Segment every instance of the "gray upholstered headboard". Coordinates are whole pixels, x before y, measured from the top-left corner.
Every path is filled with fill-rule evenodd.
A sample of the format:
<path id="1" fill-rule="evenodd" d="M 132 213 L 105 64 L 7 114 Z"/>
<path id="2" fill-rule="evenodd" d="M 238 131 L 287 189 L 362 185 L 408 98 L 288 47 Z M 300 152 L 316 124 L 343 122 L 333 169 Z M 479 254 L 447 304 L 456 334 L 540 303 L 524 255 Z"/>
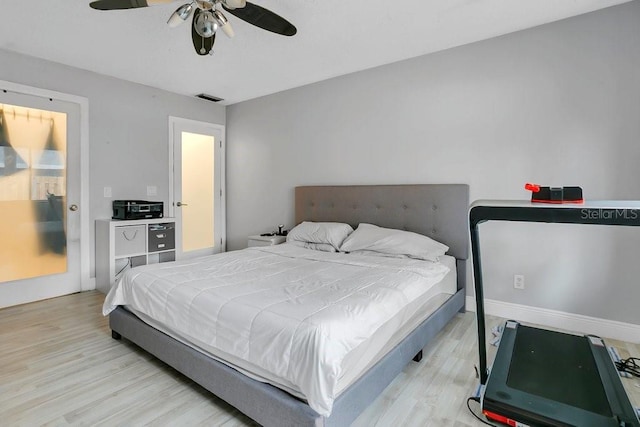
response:
<path id="1" fill-rule="evenodd" d="M 466 260 L 468 256 L 468 223 L 469 189 L 467 184 L 423 184 L 421 185 L 369 185 L 347 186 L 304 186 L 295 188 L 295 220 L 298 225 L 301 221 L 331 222 L 345 222 L 355 227 L 361 222 L 373 224 L 383 227 L 405 230 L 423 234 L 450 246 L 449 254 L 460 260 Z"/>

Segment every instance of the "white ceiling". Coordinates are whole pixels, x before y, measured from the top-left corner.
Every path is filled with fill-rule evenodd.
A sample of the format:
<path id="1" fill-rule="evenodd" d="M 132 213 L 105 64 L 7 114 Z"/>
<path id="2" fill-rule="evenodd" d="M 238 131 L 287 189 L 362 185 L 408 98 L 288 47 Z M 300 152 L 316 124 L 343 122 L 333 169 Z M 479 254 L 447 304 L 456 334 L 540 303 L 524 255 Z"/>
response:
<path id="1" fill-rule="evenodd" d="M 251 1 L 286 18 L 298 28 L 298 34 L 293 37 L 280 36 L 250 25 L 227 13 L 237 35 L 231 40 L 221 33 L 217 35 L 213 56 L 198 56 L 192 46 L 189 24 L 171 29 L 165 24 L 171 13 L 186 0 L 158 6 L 120 11 L 95 11 L 88 6 L 90 0 L 1 0 L 0 48 L 6 49 L 186 95 L 193 95 L 204 92 L 224 99 L 227 105 L 353 72 L 485 39 L 623 3 L 630 0 L 406 0 L 402 2 L 375 0 L 256 0 Z"/>

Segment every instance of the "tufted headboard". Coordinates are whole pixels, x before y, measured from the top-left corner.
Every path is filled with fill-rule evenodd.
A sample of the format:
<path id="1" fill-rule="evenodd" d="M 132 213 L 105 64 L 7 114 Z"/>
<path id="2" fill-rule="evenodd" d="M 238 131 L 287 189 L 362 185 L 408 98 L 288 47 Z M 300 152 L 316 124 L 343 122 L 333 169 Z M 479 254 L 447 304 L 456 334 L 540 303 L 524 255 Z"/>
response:
<path id="1" fill-rule="evenodd" d="M 460 260 L 466 260 L 468 256 L 468 228 L 469 188 L 467 184 L 422 184 L 418 185 L 368 185 L 346 186 L 303 186 L 295 188 L 295 220 L 297 225 L 303 221 L 330 222 L 345 222 L 356 228 L 359 223 L 368 223 L 384 227 L 411 231 L 428 236 L 449 246 L 449 254 Z"/>

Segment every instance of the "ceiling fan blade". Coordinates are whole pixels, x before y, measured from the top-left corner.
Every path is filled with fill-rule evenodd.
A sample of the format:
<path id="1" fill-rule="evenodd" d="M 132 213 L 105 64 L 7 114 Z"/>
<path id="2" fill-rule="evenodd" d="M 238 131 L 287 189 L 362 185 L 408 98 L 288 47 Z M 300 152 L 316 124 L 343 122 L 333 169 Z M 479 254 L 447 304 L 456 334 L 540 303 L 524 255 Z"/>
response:
<path id="1" fill-rule="evenodd" d="M 195 27 L 195 23 L 198 16 L 202 13 L 202 9 L 196 9 L 193 15 L 193 18 L 191 28 L 193 45 L 196 52 L 197 53 L 202 56 L 206 55 L 210 53 L 213 47 L 215 40 L 215 33 L 210 37 L 203 37 L 198 34 Z"/>
<path id="2" fill-rule="evenodd" d="M 94 9 L 101 10 L 117 10 L 137 8 L 146 7 L 151 6 L 157 4 L 163 4 L 171 2 L 175 0 L 97 0 L 90 3 L 90 7 Z"/>
<path id="3" fill-rule="evenodd" d="M 262 7 L 246 1 L 246 5 L 244 8 L 232 9 L 225 7 L 223 2 L 223 6 L 227 11 L 238 18 L 258 27 L 268 31 L 287 36 L 292 36 L 296 34 L 297 30 L 295 26 L 285 19 L 274 13 Z"/>

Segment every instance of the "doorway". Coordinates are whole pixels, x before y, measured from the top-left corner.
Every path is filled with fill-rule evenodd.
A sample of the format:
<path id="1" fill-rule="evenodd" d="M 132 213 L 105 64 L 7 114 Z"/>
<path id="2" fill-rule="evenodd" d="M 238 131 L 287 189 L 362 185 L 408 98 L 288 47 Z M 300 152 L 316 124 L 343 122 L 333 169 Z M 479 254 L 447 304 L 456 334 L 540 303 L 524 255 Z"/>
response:
<path id="1" fill-rule="evenodd" d="M 170 180 L 169 215 L 176 219 L 176 257 L 180 259 L 223 252 L 226 246 L 225 220 L 224 163 L 224 126 L 173 117 L 169 117 L 170 141 Z"/>
<path id="2" fill-rule="evenodd" d="M 82 125 L 82 111 L 87 102 L 74 102 L 74 97 L 0 81 L 0 234 L 2 241 L 0 248 L 0 308 L 72 293 L 83 290 L 83 283 L 81 246 L 85 216 L 82 209 L 82 167 L 81 163 Z"/>

